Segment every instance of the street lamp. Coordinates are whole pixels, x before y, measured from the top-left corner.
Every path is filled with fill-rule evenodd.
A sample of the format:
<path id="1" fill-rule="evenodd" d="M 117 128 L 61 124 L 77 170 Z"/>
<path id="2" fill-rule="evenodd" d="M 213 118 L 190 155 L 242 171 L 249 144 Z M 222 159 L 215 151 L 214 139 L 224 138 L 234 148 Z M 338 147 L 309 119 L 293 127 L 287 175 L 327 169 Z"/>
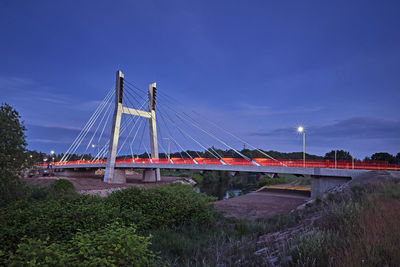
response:
<path id="1" fill-rule="evenodd" d="M 297 131 L 299 133 L 303 135 L 303 167 L 305 167 L 305 130 L 303 126 L 298 126 Z"/>
<path id="2" fill-rule="evenodd" d="M 54 163 L 55 158 L 54 154 L 55 156 L 55 151 L 53 150 L 50 151 L 52 158 L 52 162 Z"/>

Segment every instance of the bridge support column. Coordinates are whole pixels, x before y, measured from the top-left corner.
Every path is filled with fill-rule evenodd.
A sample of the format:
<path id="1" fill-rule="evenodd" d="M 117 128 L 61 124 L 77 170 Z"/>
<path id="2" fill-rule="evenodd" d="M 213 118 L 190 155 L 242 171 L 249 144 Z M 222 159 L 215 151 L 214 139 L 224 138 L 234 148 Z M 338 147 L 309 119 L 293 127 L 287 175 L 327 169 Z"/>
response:
<path id="1" fill-rule="evenodd" d="M 149 127 L 150 137 L 151 155 L 154 160 L 159 158 L 157 137 L 156 114 L 155 110 L 156 98 L 156 83 L 150 84 L 149 89 L 149 104 L 148 102 L 149 111 L 144 111 L 126 107 L 123 106 L 123 90 L 124 76 L 121 71 L 117 71 L 116 77 L 115 98 L 115 106 L 111 133 L 110 138 L 106 169 L 104 177 L 104 182 L 111 183 L 121 183 L 122 180 L 126 181 L 126 178 L 121 178 L 122 172 L 115 170 L 115 166 L 121 120 L 122 113 L 148 118 L 149 120 Z M 160 169 L 155 169 L 153 174 L 155 178 L 154 181 L 161 181 L 160 173 Z"/>
<path id="2" fill-rule="evenodd" d="M 335 187 L 343 184 L 347 182 L 352 179 L 350 177 L 348 178 L 343 177 L 339 178 L 340 177 L 320 176 L 312 176 L 311 179 L 311 198 L 315 198 L 321 195 L 331 189 Z"/>
<path id="3" fill-rule="evenodd" d="M 124 76 L 121 71 L 117 71 L 116 76 L 116 83 L 115 106 L 113 118 L 112 128 L 109 145 L 109 151 L 108 153 L 106 169 L 104 177 L 104 182 L 111 183 L 115 183 L 114 179 L 115 169 L 115 163 L 117 151 L 118 143 L 120 128 L 121 118 L 123 106 L 122 102 L 123 92 L 123 82 Z"/>
<path id="4" fill-rule="evenodd" d="M 155 110 L 156 100 L 156 83 L 149 84 L 149 94 L 148 92 L 149 98 L 149 112 L 151 115 L 149 119 L 150 146 L 151 148 L 151 155 L 153 159 L 159 159 L 158 142 L 157 137 L 156 114 Z M 145 170 L 143 176 L 143 181 L 148 182 L 152 182 L 161 181 L 160 170 L 158 167 L 157 169 Z"/>
<path id="5" fill-rule="evenodd" d="M 160 177 L 160 169 L 158 168 L 156 169 L 145 169 L 143 172 L 143 182 L 155 182 L 160 181 L 160 179 L 156 177 Z"/>
<path id="6" fill-rule="evenodd" d="M 126 174 L 125 169 L 115 169 L 114 171 L 114 175 L 112 183 L 117 184 L 122 184 L 126 183 Z"/>

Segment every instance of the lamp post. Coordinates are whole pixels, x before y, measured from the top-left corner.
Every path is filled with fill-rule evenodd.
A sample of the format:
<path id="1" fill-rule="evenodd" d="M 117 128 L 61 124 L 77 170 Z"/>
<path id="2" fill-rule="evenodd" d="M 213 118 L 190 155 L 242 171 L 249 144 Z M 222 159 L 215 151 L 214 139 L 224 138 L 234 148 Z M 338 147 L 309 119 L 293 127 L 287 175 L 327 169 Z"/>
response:
<path id="1" fill-rule="evenodd" d="M 303 135 L 303 166 L 305 169 L 305 130 L 303 126 L 298 126 L 297 131 L 299 133 Z"/>
<path id="2" fill-rule="evenodd" d="M 52 161 L 54 164 L 55 156 L 55 151 L 53 150 L 51 150 L 50 153 L 52 157 Z"/>

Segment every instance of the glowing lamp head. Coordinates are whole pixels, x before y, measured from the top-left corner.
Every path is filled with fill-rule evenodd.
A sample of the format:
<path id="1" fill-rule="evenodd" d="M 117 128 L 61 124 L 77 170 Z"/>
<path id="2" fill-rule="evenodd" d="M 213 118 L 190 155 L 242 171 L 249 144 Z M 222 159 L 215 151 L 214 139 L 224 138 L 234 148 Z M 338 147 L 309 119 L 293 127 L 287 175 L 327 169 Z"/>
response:
<path id="1" fill-rule="evenodd" d="M 302 126 L 298 126 L 297 131 L 297 132 L 302 133 L 304 132 L 304 127 Z"/>
<path id="2" fill-rule="evenodd" d="M 52 150 L 50 152 L 52 155 L 56 153 L 54 152 L 56 151 Z"/>
<path id="3" fill-rule="evenodd" d="M 96 148 L 94 147 L 97 145 L 93 144 L 91 146 L 92 148 Z"/>

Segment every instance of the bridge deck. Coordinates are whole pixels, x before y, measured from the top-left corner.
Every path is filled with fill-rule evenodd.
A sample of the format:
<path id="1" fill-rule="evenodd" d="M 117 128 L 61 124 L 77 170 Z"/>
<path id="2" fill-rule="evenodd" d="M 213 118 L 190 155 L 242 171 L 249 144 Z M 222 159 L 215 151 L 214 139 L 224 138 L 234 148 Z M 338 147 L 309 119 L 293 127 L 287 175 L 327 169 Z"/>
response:
<path id="1" fill-rule="evenodd" d="M 235 172 L 243 172 L 266 173 L 274 173 L 308 175 L 325 176 L 344 177 L 348 178 L 357 176 L 370 170 L 348 169 L 313 168 L 293 167 L 261 166 L 241 165 L 226 165 L 204 164 L 175 164 L 155 163 L 151 164 L 143 163 L 117 163 L 115 168 L 124 169 L 153 169 L 157 168 L 164 169 L 176 169 L 199 170 L 199 171 L 206 170 L 226 171 Z M 106 168 L 106 163 L 99 163 L 97 164 L 76 164 L 53 166 L 54 169 L 91 169 Z"/>

